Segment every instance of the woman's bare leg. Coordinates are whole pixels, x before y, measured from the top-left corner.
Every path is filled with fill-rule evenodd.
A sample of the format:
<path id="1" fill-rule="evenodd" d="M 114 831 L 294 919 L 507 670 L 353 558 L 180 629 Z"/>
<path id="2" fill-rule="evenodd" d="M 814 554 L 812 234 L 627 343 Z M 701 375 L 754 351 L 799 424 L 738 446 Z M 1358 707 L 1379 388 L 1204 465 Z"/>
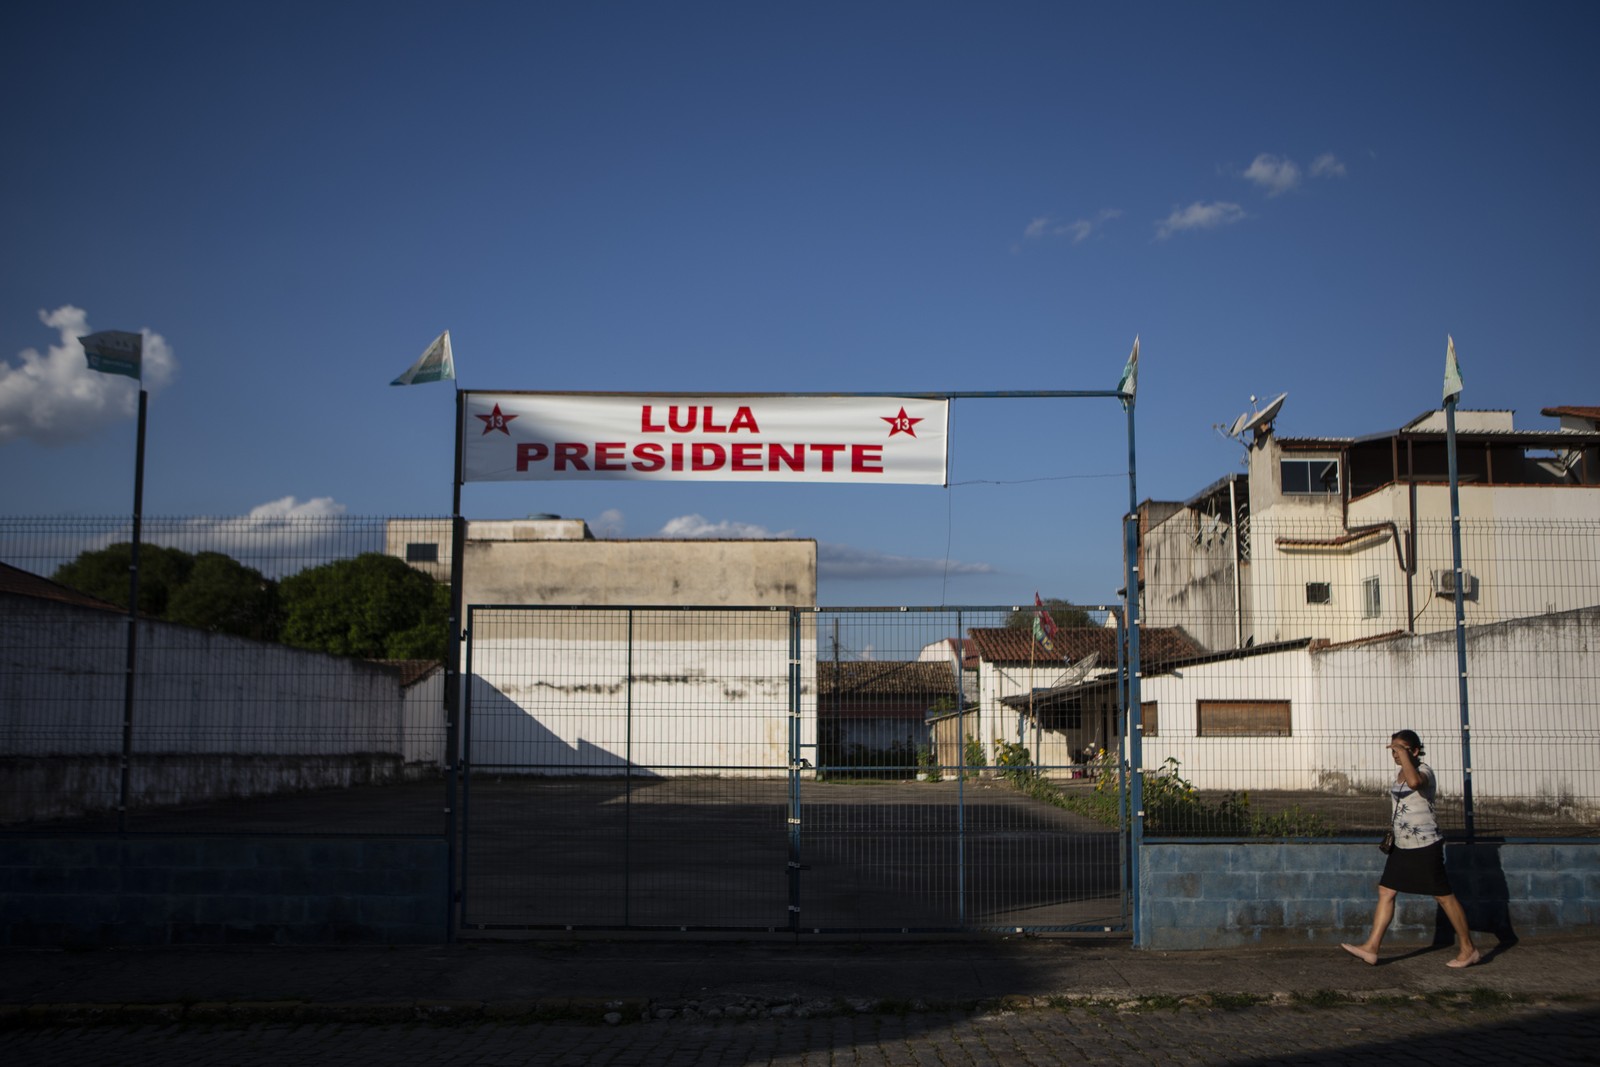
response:
<path id="1" fill-rule="evenodd" d="M 1457 897 L 1453 893 L 1435 898 L 1449 920 L 1456 934 L 1458 955 L 1446 965 L 1453 967 L 1467 967 L 1479 962 L 1481 957 L 1473 942 L 1464 909 Z"/>
<path id="2" fill-rule="evenodd" d="M 1378 959 L 1377 955 L 1384 937 L 1393 920 L 1395 914 L 1397 891 L 1380 885 L 1371 931 L 1367 940 L 1360 945 L 1341 944 L 1345 950 L 1370 965 L 1375 965 Z"/>

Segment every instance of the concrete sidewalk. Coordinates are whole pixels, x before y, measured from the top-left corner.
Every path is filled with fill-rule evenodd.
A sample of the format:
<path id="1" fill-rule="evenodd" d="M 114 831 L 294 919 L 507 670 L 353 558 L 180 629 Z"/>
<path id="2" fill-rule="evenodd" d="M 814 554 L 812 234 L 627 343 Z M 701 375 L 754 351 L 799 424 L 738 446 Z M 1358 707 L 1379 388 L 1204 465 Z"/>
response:
<path id="1" fill-rule="evenodd" d="M 0 949 L 0 1025 L 152 1020 L 311 1019 L 386 1022 L 420 1018 L 555 1019 L 630 1022 L 646 1018 L 749 1018 L 974 1007 L 1219 997 L 1260 1000 L 1461 997 L 1542 1001 L 1568 998 L 1600 1002 L 1600 933 L 1483 946 L 1485 962 L 1464 971 L 1446 968 L 1452 949 L 1395 942 L 1379 967 L 1365 966 L 1333 945 L 1168 953 L 1136 951 L 1123 942 L 1033 938 L 824 942 L 543 940 L 383 948 L 152 948 L 81 951 Z"/>

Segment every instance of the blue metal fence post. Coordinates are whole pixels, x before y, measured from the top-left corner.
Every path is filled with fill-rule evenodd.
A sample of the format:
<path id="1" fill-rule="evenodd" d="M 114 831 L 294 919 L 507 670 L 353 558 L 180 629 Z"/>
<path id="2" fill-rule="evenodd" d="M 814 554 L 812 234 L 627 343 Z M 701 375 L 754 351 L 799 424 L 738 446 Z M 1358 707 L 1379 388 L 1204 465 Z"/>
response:
<path id="1" fill-rule="evenodd" d="M 1144 819 L 1142 788 L 1142 727 L 1140 681 L 1140 662 L 1138 506 L 1136 480 L 1134 404 L 1131 393 L 1125 402 L 1127 411 L 1129 466 L 1129 512 L 1125 520 L 1124 538 L 1128 659 L 1127 672 L 1127 726 L 1131 841 L 1130 890 L 1132 901 L 1132 930 L 1134 947 L 1144 947 L 1144 933 L 1140 919 L 1140 892 L 1139 885 Z"/>
<path id="2" fill-rule="evenodd" d="M 1445 398 L 1450 502 L 1454 584 L 1455 634 L 1462 769 L 1464 822 L 1468 841 L 1474 840 L 1475 818 L 1472 783 L 1471 730 L 1468 695 L 1468 674 L 1465 635 L 1464 604 L 1466 592 L 1462 562 L 1461 527 L 1455 428 L 1455 414 L 1457 395 L 1453 394 Z"/>

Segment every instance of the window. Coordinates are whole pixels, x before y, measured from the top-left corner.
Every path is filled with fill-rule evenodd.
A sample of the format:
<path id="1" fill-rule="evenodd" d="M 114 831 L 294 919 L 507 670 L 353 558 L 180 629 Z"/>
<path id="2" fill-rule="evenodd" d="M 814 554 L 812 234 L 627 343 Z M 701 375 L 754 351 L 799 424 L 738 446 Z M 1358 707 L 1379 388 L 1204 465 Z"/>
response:
<path id="1" fill-rule="evenodd" d="M 420 562 L 433 563 L 438 563 L 438 543 L 407 543 L 405 559 L 409 563 L 416 563 Z"/>
<path id="2" fill-rule="evenodd" d="M 1307 582 L 1305 588 L 1305 598 L 1307 604 L 1331 604 L 1331 584 L 1327 582 Z"/>
<path id="3" fill-rule="evenodd" d="M 1363 614 L 1365 618 L 1375 618 L 1381 614 L 1381 601 L 1380 582 L 1378 577 L 1371 577 L 1364 580 L 1362 584 L 1363 594 Z"/>
<path id="4" fill-rule="evenodd" d="M 1200 700 L 1197 704 L 1198 732 L 1200 736 L 1291 736 L 1291 705 L 1289 701 L 1251 700 L 1226 701 Z"/>
<path id="5" fill-rule="evenodd" d="M 1334 459 L 1284 459 L 1280 462 L 1281 490 L 1284 494 L 1319 495 L 1338 495 L 1340 491 L 1338 461 Z"/>
<path id="6" fill-rule="evenodd" d="M 1141 733 L 1144 738 L 1159 737 L 1159 716 L 1158 701 L 1141 701 Z"/>

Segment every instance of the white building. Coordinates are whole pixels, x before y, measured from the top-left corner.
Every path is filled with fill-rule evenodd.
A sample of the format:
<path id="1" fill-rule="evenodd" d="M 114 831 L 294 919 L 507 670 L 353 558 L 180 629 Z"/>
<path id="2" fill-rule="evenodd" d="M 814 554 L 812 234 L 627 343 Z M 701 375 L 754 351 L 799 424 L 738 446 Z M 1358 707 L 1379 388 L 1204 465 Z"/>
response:
<path id="1" fill-rule="evenodd" d="M 816 548 L 814 540 L 594 539 L 584 521 L 542 515 L 525 520 L 470 521 L 463 557 L 464 644 L 462 672 L 469 681 L 464 722 L 469 760 L 479 773 L 694 775 L 765 776 L 787 773 L 791 756 L 791 665 L 799 660 L 800 703 L 799 744 L 809 750 L 816 742 L 816 647 L 814 619 L 807 615 L 798 635 L 791 631 L 788 612 L 761 609 L 816 606 Z M 392 523 L 386 549 L 442 580 L 449 578 L 450 523 Z"/>
<path id="2" fill-rule="evenodd" d="M 1211 651 L 1310 637 L 1340 642 L 1395 632 L 1424 633 L 1453 629 L 1458 594 L 1470 625 L 1563 611 L 1596 604 L 1600 562 L 1590 547 L 1600 514 L 1600 408 L 1560 407 L 1543 411 L 1562 420 L 1558 430 L 1516 431 L 1509 411 L 1458 411 L 1456 431 L 1463 570 L 1459 594 L 1453 565 L 1445 417 L 1442 411 L 1427 412 L 1397 430 L 1361 437 L 1279 437 L 1266 420 L 1245 440 L 1247 471 L 1221 479 L 1184 503 L 1147 502 L 1141 506 L 1141 618 L 1151 626 L 1179 625 Z"/>

